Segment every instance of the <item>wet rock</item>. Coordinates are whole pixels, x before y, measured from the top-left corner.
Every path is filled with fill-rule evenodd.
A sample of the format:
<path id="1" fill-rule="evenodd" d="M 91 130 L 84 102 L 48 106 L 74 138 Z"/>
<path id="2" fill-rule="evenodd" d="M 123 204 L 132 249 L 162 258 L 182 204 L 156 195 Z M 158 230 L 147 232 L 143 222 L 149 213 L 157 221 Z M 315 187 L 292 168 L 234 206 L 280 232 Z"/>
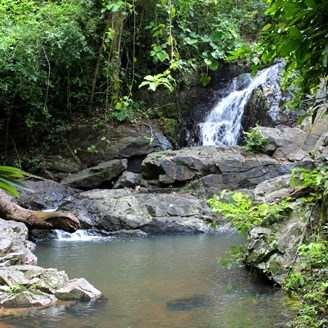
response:
<path id="1" fill-rule="evenodd" d="M 104 162 L 94 167 L 91 167 L 77 173 L 70 175 L 63 180 L 62 179 L 62 184 L 77 188 L 86 189 L 91 189 L 96 188 L 106 183 L 110 183 L 114 179 L 118 177 L 127 167 L 127 160 L 111 160 L 113 161 Z"/>
<path id="2" fill-rule="evenodd" d="M 156 233 L 165 232 L 206 232 L 210 230 L 206 222 L 212 216 L 206 202 L 187 194 L 165 193 L 149 193 L 135 192 L 125 189 L 118 189 L 116 190 L 95 190 L 82 193 L 72 201 L 64 205 L 64 209 L 70 210 L 76 213 L 84 226 L 88 228 L 92 227 L 97 229 L 111 231 L 139 229 L 146 232 Z"/>
<path id="3" fill-rule="evenodd" d="M 55 292 L 55 295 L 58 299 L 67 301 L 71 300 L 75 300 L 88 301 L 100 298 L 102 296 L 101 292 L 89 283 L 86 279 L 80 278 L 81 279 L 76 279 L 72 280 L 65 284 L 65 286 Z"/>
<path id="4" fill-rule="evenodd" d="M 117 182 L 115 183 L 114 188 L 118 189 L 123 188 L 132 188 L 137 186 L 141 184 L 141 180 L 142 178 L 141 174 L 125 171 L 119 178 Z"/>
<path id="5" fill-rule="evenodd" d="M 225 189 L 245 188 L 254 186 L 264 180 L 288 173 L 292 167 L 291 163 L 287 161 L 278 161 L 264 154 L 250 154 L 246 153 L 239 147 L 194 147 L 192 148 L 184 148 L 180 150 L 154 153 L 149 155 L 143 162 L 143 177 L 147 180 L 156 180 L 159 185 L 182 185 L 205 176 L 214 175 L 220 175 Z"/>
<path id="6" fill-rule="evenodd" d="M 149 235 L 145 232 L 139 229 L 134 229 L 136 230 L 121 230 L 109 232 L 102 232 L 104 235 L 109 236 L 121 238 L 143 238 L 148 236 Z"/>

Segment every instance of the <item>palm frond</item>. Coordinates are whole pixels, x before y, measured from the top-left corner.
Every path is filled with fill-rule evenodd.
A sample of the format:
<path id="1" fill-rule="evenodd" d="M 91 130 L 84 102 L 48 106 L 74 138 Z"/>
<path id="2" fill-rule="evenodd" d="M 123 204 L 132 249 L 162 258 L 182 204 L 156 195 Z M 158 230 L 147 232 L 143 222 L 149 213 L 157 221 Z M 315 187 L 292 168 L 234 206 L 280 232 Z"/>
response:
<path id="1" fill-rule="evenodd" d="M 17 168 L 8 166 L 0 166 L 0 189 L 4 190 L 7 193 L 15 197 L 19 195 L 18 189 L 24 189 L 24 186 L 22 180 L 28 176 L 29 176 L 29 174 Z"/>

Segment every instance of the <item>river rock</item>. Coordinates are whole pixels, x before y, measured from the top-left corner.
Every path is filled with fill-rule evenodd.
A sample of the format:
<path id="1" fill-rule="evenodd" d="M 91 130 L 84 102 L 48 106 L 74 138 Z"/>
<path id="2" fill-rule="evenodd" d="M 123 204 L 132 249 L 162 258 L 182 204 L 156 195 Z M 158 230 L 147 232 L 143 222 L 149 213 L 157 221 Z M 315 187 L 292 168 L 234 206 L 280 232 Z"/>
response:
<path id="1" fill-rule="evenodd" d="M 80 278 L 81 279 L 76 279 L 72 280 L 65 284 L 65 286 L 60 289 L 56 290 L 55 295 L 58 299 L 67 301 L 74 300 L 90 301 L 101 297 L 101 292 L 89 283 L 86 279 Z"/>
<path id="2" fill-rule="evenodd" d="M 53 304 L 58 300 L 78 300 L 82 301 L 100 298 L 102 294 L 85 279 L 76 279 L 70 280 L 65 272 L 54 269 L 47 269 L 36 266 L 28 265 L 20 265 L 0 268 L 0 305 L 11 306 L 48 306 Z"/>
<path id="3" fill-rule="evenodd" d="M 114 179 L 118 177 L 127 167 L 127 160 L 113 160 L 101 163 L 96 166 L 88 168 L 77 173 L 69 175 L 69 176 L 62 180 L 62 184 L 77 188 L 86 189 L 91 189 L 96 188 L 104 184 L 109 184 Z"/>
<path id="4" fill-rule="evenodd" d="M 84 279 L 80 279 L 70 280 L 65 272 L 50 268 L 46 269 L 35 265 L 37 261 L 36 256 L 30 251 L 34 248 L 34 244 L 27 240 L 28 236 L 28 228 L 22 223 L 0 219 L 0 306 L 12 307 L 47 306 L 53 305 L 58 299 L 85 300 L 97 299 L 101 296 L 101 292 Z"/>
<path id="5" fill-rule="evenodd" d="M 254 186 L 264 180 L 288 173 L 293 166 L 289 161 L 279 161 L 264 154 L 252 154 L 244 152 L 242 148 L 238 147 L 194 147 L 192 148 L 185 148 L 175 151 L 167 151 L 150 154 L 143 162 L 143 177 L 148 180 L 154 180 L 161 185 L 175 185 L 180 186 L 205 176 L 211 175 L 220 176 L 222 185 L 225 189 L 246 188 Z"/>
<path id="6" fill-rule="evenodd" d="M 0 267 L 9 265 L 20 264 L 35 264 L 37 261 L 36 256 L 31 252 L 34 248 L 34 244 L 27 240 L 28 236 L 28 230 L 26 226 L 22 223 L 11 221 L 4 220 L 0 219 Z"/>
<path id="7" fill-rule="evenodd" d="M 72 211 L 76 213 L 80 219 L 84 227 L 110 231 L 127 230 L 132 230 L 139 229 L 146 232 L 156 233 L 169 232 L 167 233 L 182 232 L 204 232 L 211 231 L 206 221 L 211 218 L 211 214 L 206 202 L 187 194 L 167 193 L 149 193 L 135 192 L 125 189 L 118 189 L 116 190 L 94 190 L 82 193 L 72 201 L 64 205 L 63 209 Z"/>

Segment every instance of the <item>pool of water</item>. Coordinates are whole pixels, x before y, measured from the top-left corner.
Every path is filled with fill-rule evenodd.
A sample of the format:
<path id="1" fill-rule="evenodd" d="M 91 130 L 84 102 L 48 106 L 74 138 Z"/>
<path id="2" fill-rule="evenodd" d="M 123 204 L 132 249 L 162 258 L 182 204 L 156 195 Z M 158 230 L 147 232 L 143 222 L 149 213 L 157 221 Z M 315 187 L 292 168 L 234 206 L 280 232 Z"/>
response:
<path id="1" fill-rule="evenodd" d="M 54 327 L 69 328 L 75 327 L 88 328 L 223 328 L 260 328 L 285 327 L 291 313 L 284 298 L 280 292 L 255 278 L 243 268 L 235 267 L 231 269 L 224 268 L 217 262 L 226 252 L 230 246 L 240 242 L 240 237 L 230 233 L 224 233 L 217 235 L 165 236 L 131 240 L 115 240 L 104 242 L 75 242 L 55 241 L 38 245 L 37 253 L 40 266 L 53 267 L 66 270 L 71 277 L 85 277 L 104 293 L 106 299 L 95 303 L 63 304 L 48 309 L 38 310 L 6 320 L 10 327 L 35 327 L 50 328 Z"/>

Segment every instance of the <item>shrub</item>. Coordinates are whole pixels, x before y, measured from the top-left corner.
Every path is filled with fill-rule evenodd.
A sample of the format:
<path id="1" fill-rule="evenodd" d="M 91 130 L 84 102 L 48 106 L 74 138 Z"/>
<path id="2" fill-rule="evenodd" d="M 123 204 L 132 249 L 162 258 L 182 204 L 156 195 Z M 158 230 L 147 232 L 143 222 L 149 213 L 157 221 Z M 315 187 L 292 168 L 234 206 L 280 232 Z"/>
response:
<path id="1" fill-rule="evenodd" d="M 264 136 L 260 130 L 258 126 L 245 133 L 244 131 L 245 139 L 245 147 L 247 151 L 256 153 L 258 152 L 262 152 L 267 144 L 268 144 L 268 140 Z"/>

